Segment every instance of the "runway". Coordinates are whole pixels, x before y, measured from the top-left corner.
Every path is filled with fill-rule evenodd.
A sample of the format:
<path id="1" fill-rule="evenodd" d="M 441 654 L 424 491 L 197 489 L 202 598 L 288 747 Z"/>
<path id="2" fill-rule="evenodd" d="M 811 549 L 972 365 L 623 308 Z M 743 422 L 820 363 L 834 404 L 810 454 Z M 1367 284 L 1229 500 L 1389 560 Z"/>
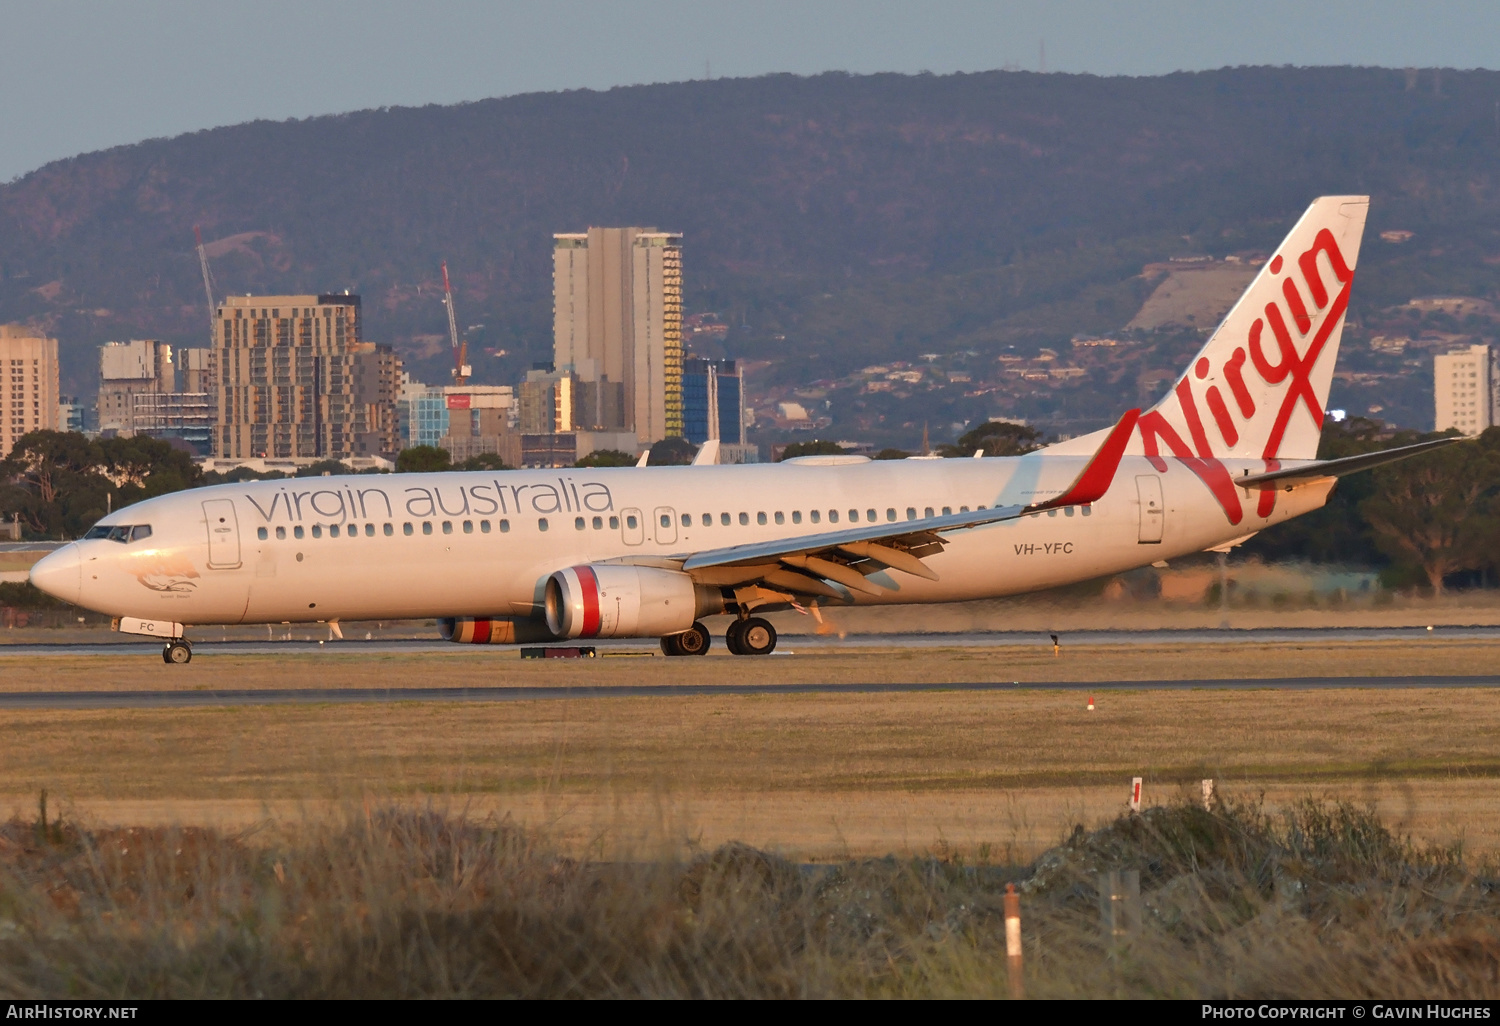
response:
<path id="1" fill-rule="evenodd" d="M 679 685 L 557 686 L 301 689 L 230 689 L 191 691 L 85 691 L 0 694 L 0 710 L 140 709 L 419 702 L 498 702 L 819 694 L 866 694 L 962 692 L 1072 691 L 1076 692 L 1222 690 L 1309 690 L 1363 688 L 1387 690 L 1418 688 L 1462 689 L 1500 687 L 1500 675 L 1470 676 L 1325 677 L 1087 682 L 849 683 Z"/>
<path id="2" fill-rule="evenodd" d="M 1302 628 L 1115 630 L 1060 631 L 1063 647 L 1243 644 L 1311 644 L 1354 641 L 1485 640 L 1500 641 L 1500 626 L 1436 626 L 1388 628 Z M 326 641 L 327 628 L 320 625 L 294 625 L 274 640 L 214 640 L 213 628 L 189 629 L 197 655 L 291 655 L 310 651 L 397 654 L 428 652 L 491 658 L 515 654 L 520 646 L 451 645 L 437 638 L 365 639 L 351 636 L 339 641 Z M 782 633 L 776 655 L 846 651 L 879 648 L 984 648 L 1051 644 L 1050 633 L 1034 631 L 934 633 L 872 633 L 845 636 Z M 85 641 L 9 644 L 0 641 L 0 658 L 19 656 L 88 656 L 156 653 L 161 641 L 128 635 L 97 635 Z M 602 654 L 660 652 L 654 639 L 602 639 L 588 642 Z M 714 651 L 722 651 L 723 639 L 715 637 Z"/>

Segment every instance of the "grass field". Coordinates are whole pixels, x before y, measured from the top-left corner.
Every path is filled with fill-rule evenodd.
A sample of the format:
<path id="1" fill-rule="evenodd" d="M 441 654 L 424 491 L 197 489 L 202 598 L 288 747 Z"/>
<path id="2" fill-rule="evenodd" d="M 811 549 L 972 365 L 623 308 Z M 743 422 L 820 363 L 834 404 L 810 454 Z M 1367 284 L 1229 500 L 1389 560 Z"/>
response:
<path id="1" fill-rule="evenodd" d="M 1488 690 L 1152 691 L 1108 690 L 1087 713 L 1084 693 L 1021 688 L 1013 692 L 860 695 L 690 696 L 455 704 L 419 703 L 177 710 L 13 711 L 0 761 L 4 800 L 24 811 L 44 787 L 72 813 L 104 822 L 246 825 L 264 817 L 426 796 L 543 829 L 566 851 L 667 844 L 684 850 L 738 839 L 804 859 L 986 849 L 1029 859 L 1078 823 L 1094 827 L 1120 810 L 1132 775 L 1146 778 L 1148 801 L 1167 801 L 1214 777 L 1227 792 L 1285 802 L 1314 793 L 1368 800 L 1397 828 L 1426 841 L 1500 850 L 1500 818 L 1491 813 L 1499 769 L 1500 694 Z M 1052 655 L 1050 647 L 841 652 L 765 659 L 523 661 L 506 652 L 444 647 L 431 656 L 324 649 L 286 658 L 202 655 L 187 667 L 164 668 L 154 653 L 124 658 L 0 658 L 5 690 L 116 688 L 694 683 L 722 674 L 739 682 L 1019 680 L 1025 682 L 1189 677 L 1490 672 L 1494 666 L 1485 643 L 1434 642 L 1428 644 L 1091 646 Z"/>

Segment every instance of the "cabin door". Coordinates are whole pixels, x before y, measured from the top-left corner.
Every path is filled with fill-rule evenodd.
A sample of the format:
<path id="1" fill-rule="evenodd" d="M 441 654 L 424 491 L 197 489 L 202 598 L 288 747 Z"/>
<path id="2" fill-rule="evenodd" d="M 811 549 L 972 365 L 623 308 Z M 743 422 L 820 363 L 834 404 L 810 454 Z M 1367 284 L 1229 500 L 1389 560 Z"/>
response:
<path id="1" fill-rule="evenodd" d="M 1140 512 L 1139 533 L 1139 542 L 1143 544 L 1157 544 L 1162 542 L 1164 533 L 1164 517 L 1165 513 L 1161 480 L 1157 475 L 1141 475 L 1136 478 L 1138 491 Z"/>
<path id="2" fill-rule="evenodd" d="M 232 500 L 210 500 L 202 503 L 206 520 L 209 550 L 208 567 L 212 569 L 232 569 L 241 566 L 241 552 L 236 513 Z"/>

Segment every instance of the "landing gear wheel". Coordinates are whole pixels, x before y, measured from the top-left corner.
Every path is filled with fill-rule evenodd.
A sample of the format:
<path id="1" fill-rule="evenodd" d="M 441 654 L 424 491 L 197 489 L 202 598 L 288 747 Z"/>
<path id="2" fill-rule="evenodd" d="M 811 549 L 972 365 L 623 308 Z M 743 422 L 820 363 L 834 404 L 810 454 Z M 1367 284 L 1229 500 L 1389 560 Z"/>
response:
<path id="1" fill-rule="evenodd" d="M 747 621 L 737 619 L 731 623 L 726 632 L 725 638 L 726 646 L 731 653 L 737 655 L 743 655 L 747 654 L 743 644 L 743 638 L 744 628 Z"/>
<path id="2" fill-rule="evenodd" d="M 164 646 L 162 654 L 164 663 L 171 665 L 180 665 L 190 663 L 192 656 L 191 646 L 185 641 L 178 640 L 169 642 Z"/>
<path id="3" fill-rule="evenodd" d="M 695 622 L 688 631 L 678 634 L 665 636 L 660 639 L 661 649 L 666 656 L 706 655 L 711 645 L 711 636 L 701 623 Z"/>
<path id="4" fill-rule="evenodd" d="M 753 617 L 743 622 L 738 638 L 742 653 L 749 655 L 767 655 L 774 651 L 777 641 L 777 635 L 773 626 L 763 618 Z"/>
<path id="5" fill-rule="evenodd" d="M 695 622 L 689 630 L 674 637 L 679 655 L 706 655 L 711 647 L 711 636 L 705 627 L 699 622 Z"/>

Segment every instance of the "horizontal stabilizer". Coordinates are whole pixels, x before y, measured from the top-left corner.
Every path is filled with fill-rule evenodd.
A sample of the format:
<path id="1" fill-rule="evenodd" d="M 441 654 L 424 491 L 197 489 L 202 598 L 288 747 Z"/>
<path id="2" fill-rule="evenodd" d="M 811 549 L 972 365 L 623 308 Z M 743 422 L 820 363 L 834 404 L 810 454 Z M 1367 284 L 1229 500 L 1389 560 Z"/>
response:
<path id="1" fill-rule="evenodd" d="M 1332 460 L 1307 463 L 1294 467 L 1237 478 L 1234 483 L 1238 487 L 1265 491 L 1301 481 L 1343 476 L 1401 460 L 1423 452 L 1449 445 L 1466 439 L 1458 437 L 1447 437 L 1383 451 Z"/>

